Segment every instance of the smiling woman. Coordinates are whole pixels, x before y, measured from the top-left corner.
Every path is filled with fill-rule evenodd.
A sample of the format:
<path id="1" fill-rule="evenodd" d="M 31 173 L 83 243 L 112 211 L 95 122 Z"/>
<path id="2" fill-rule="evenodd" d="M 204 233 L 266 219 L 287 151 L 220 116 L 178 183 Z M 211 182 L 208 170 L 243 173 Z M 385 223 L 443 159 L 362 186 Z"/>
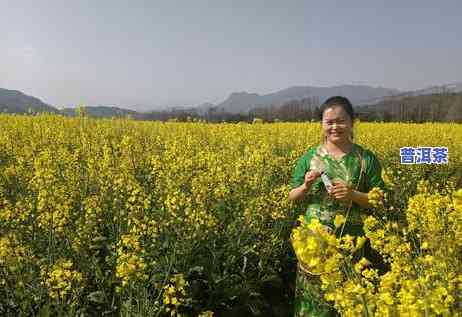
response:
<path id="1" fill-rule="evenodd" d="M 368 201 L 368 192 L 374 187 L 385 188 L 381 175 L 381 164 L 372 152 L 353 142 L 353 135 L 352 131 L 354 116 L 353 108 L 349 100 L 344 97 L 337 96 L 329 98 L 321 107 L 323 138 L 323 143 L 310 149 L 300 158 L 294 171 L 290 187 L 289 199 L 297 200 L 307 195 L 309 202 L 305 216 L 307 222 L 317 218 L 329 232 L 333 230 L 335 216 L 340 215 L 344 216 L 346 220 L 344 230 L 339 234 L 359 235 L 363 234 L 361 215 L 365 213 L 367 208 L 372 208 Z M 297 275 L 295 301 L 295 316 L 338 316 L 337 312 L 323 297 L 318 276 L 311 274 L 299 264 Z M 365 247 L 363 251 L 364 256 L 369 256 L 372 263 L 376 261 L 370 250 Z"/>

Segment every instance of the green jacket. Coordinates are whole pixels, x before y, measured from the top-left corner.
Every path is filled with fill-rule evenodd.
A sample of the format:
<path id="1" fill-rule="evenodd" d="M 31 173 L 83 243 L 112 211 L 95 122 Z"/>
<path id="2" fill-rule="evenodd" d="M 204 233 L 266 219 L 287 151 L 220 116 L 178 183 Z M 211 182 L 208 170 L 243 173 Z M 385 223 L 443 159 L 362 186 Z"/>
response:
<path id="1" fill-rule="evenodd" d="M 381 174 L 382 169 L 379 161 L 375 155 L 369 150 L 365 149 L 359 145 L 353 144 L 352 150 L 346 154 L 339 160 L 337 160 L 327 153 L 323 147 L 319 145 L 309 148 L 305 154 L 299 159 L 293 174 L 290 186 L 293 189 L 303 184 L 305 173 L 312 169 L 319 168 L 320 161 L 323 166 L 327 175 L 332 181 L 341 180 L 351 184 L 354 188 L 363 193 L 368 193 L 374 186 L 385 190 L 385 186 Z M 320 177 L 313 182 L 308 193 L 307 199 L 309 203 L 306 210 L 307 221 L 314 217 L 319 218 L 323 223 L 332 227 L 335 215 L 340 213 L 347 217 L 348 207 L 329 196 L 321 179 Z M 347 223 L 353 225 L 358 225 L 362 223 L 362 215 L 366 214 L 365 210 L 355 203 L 353 203 L 349 212 Z M 358 184 L 361 168 L 361 162 L 360 157 L 362 157 L 363 163 L 363 173 L 359 184 Z"/>

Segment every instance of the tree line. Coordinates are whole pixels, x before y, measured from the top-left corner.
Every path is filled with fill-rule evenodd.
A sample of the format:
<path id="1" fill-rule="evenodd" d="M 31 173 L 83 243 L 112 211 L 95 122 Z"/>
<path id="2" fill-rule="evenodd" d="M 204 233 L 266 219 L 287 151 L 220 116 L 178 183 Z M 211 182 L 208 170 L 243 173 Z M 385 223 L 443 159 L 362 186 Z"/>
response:
<path id="1" fill-rule="evenodd" d="M 388 97 L 373 105 L 364 105 L 355 107 L 356 116 L 362 121 L 403 122 L 462 122 L 462 93 L 442 92 L 428 95 Z M 321 117 L 320 109 L 320 100 L 316 97 L 310 97 L 299 100 L 292 100 L 281 105 L 262 106 L 253 108 L 248 113 L 231 113 L 215 107 L 210 108 L 200 114 L 195 108 L 185 109 L 176 109 L 168 111 L 156 111 L 135 115 L 134 119 L 169 121 L 202 121 L 215 123 L 220 122 L 252 122 L 256 119 L 266 122 L 294 122 L 319 121 Z"/>

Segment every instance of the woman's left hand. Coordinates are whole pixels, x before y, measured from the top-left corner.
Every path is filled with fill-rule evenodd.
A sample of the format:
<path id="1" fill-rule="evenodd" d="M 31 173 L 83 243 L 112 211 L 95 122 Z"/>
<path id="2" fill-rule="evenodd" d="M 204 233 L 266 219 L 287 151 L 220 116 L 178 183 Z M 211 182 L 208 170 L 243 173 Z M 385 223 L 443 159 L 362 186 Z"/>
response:
<path id="1" fill-rule="evenodd" d="M 329 195 L 335 199 L 345 203 L 348 203 L 352 201 L 353 192 L 353 188 L 344 183 L 339 181 L 335 181 L 332 186 Z"/>

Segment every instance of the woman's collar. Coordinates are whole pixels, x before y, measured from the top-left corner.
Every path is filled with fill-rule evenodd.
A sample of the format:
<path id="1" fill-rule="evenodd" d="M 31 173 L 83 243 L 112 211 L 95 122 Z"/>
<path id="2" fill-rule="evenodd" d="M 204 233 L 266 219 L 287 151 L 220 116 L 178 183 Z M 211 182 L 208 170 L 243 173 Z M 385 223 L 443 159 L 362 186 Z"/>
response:
<path id="1" fill-rule="evenodd" d="M 322 156 L 327 155 L 338 161 L 340 161 L 349 155 L 354 154 L 357 150 L 357 145 L 354 143 L 352 143 L 352 146 L 350 151 L 346 153 L 338 160 L 325 149 L 324 144 L 319 144 L 317 148 L 317 153 Z"/>

